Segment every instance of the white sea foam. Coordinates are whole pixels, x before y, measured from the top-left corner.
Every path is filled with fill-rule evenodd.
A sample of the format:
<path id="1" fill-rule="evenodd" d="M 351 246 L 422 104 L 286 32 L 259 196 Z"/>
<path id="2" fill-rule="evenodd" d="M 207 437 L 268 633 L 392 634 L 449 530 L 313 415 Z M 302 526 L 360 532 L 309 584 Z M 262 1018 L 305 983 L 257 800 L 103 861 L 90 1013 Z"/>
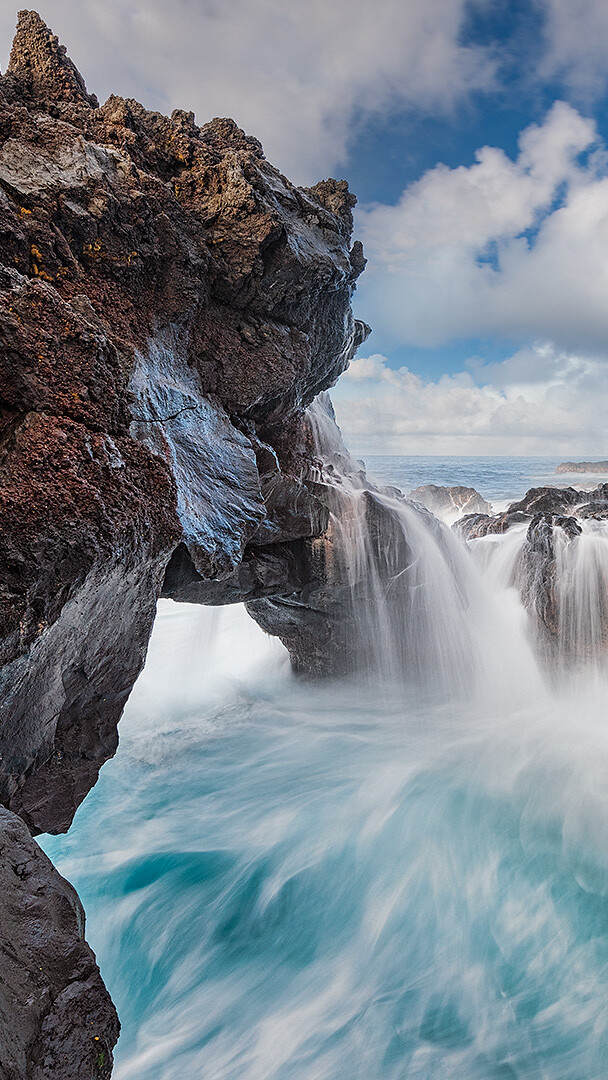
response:
<path id="1" fill-rule="evenodd" d="M 216 611 L 161 602 L 147 663 L 121 722 L 121 745 L 65 837 L 45 839 L 45 847 L 77 886 L 88 912 L 88 933 L 121 1016 L 124 1031 L 117 1049 L 116 1080 L 571 1080 L 599 1080 L 606 1075 L 608 942 L 608 684 L 601 648 L 565 667 L 557 681 L 548 671 L 515 584 L 525 530 L 480 541 L 469 551 L 452 535 L 426 530 L 418 515 L 399 510 L 418 561 L 412 581 L 426 602 L 408 609 L 415 623 L 401 628 L 416 658 L 404 670 L 382 658 L 403 656 L 392 613 L 383 638 L 386 596 L 377 592 L 378 678 L 313 685 L 291 677 L 282 645 L 264 635 L 239 607 Z M 588 527 L 580 547 L 559 554 L 564 610 L 604 603 L 606 534 Z"/>

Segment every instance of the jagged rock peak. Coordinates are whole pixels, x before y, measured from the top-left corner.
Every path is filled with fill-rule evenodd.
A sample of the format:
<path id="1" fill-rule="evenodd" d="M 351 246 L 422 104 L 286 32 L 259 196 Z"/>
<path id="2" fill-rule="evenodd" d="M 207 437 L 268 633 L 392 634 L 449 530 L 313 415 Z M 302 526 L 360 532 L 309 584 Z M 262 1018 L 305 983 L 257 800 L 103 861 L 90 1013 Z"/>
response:
<path id="1" fill-rule="evenodd" d="M 203 141 L 214 147 L 223 148 L 228 146 L 236 150 L 248 150 L 261 159 L 265 158 L 261 143 L 254 136 L 248 135 L 230 118 L 222 118 L 216 117 L 201 127 L 199 133 Z M 176 123 L 176 111 L 172 115 L 172 121 Z"/>
<path id="2" fill-rule="evenodd" d="M 345 179 L 339 180 L 329 178 L 303 190 L 314 197 L 324 208 L 334 214 L 344 222 L 349 234 L 352 230 L 353 226 L 352 210 L 357 202 L 357 198 L 349 189 L 348 183 Z"/>
<path id="3" fill-rule="evenodd" d="M 95 96 L 88 94 L 84 80 L 67 54 L 66 49 L 35 11 L 22 10 L 18 14 L 16 32 L 12 47 L 7 73 L 16 77 L 32 97 L 45 101 L 52 100 L 88 104 L 95 107 L 99 104 Z"/>

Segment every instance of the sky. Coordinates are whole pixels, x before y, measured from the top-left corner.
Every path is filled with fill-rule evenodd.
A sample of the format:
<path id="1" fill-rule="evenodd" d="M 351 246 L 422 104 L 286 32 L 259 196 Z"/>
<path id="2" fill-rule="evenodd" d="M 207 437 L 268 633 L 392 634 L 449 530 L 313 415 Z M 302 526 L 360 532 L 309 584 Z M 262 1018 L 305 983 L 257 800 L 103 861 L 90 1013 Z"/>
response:
<path id="1" fill-rule="evenodd" d="M 354 298 L 355 311 L 374 331 L 332 394 L 347 444 L 358 454 L 546 454 L 565 458 L 608 455 L 608 3 L 604 0 L 364 0 L 154 0 L 39 0 L 37 10 L 55 31 L 101 102 L 113 91 L 168 113 L 175 107 L 193 109 L 199 122 L 225 114 L 262 141 L 268 158 L 299 185 L 329 176 L 345 177 L 359 198 L 355 226 L 369 261 Z M 0 67 L 6 64 L 18 5 L 0 0 Z"/>

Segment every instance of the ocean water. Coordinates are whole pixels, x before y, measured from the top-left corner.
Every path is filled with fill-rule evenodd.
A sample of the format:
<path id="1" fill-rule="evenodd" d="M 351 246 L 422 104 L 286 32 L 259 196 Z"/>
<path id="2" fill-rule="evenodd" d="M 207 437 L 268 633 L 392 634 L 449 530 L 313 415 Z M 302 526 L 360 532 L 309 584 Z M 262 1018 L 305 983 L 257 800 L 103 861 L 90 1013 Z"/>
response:
<path id="1" fill-rule="evenodd" d="M 80 809 L 68 836 L 42 838 L 45 849 L 78 890 L 88 915 L 88 935 L 124 1026 L 116 1053 L 116 1080 L 581 1080 L 605 1080 L 608 1056 L 608 683 L 602 657 L 555 676 L 538 662 L 525 613 L 503 567 L 512 556 L 485 544 L 461 557 L 474 586 L 459 617 L 470 619 L 470 648 L 478 659 L 476 685 L 466 692 L 455 669 L 452 694 L 432 683 L 363 679 L 313 684 L 292 677 L 283 645 L 263 634 L 242 608 L 204 609 L 161 601 L 146 665 L 121 720 L 121 747 Z M 553 459 L 369 459 L 369 472 L 406 489 L 424 482 L 471 484 L 492 501 L 517 497 L 554 468 Z M 427 614 L 439 635 L 453 626 L 453 612 L 438 600 Z"/>
<path id="2" fill-rule="evenodd" d="M 370 456 L 364 458 L 369 475 L 401 488 L 405 494 L 419 486 L 431 483 L 439 485 L 473 487 L 496 508 L 503 508 L 510 502 L 518 499 L 531 487 L 554 485 L 564 487 L 570 485 L 582 488 L 595 486 L 605 480 L 605 476 L 590 474 L 568 474 L 556 475 L 555 470 L 563 458 L 545 457 L 411 456 Z"/>

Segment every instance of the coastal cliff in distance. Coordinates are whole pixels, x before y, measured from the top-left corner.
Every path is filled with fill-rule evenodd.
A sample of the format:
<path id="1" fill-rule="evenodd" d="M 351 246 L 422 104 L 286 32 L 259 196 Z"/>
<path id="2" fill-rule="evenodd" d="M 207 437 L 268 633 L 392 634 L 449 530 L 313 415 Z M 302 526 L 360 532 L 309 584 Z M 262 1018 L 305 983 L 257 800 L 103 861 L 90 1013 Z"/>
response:
<path id="1" fill-rule="evenodd" d="M 65 831 L 103 764 L 117 749 L 117 723 L 145 657 L 159 593 L 177 596 L 183 577 L 210 585 L 239 577 L 245 558 L 259 569 L 249 599 L 306 586 L 314 542 L 327 528 L 328 507 L 308 480 L 315 452 L 303 412 L 316 396 L 335 382 L 369 329 L 352 317 L 351 296 L 365 263 L 360 244 L 351 244 L 353 197 L 345 181 L 327 180 L 309 189 L 298 189 L 265 160 L 260 143 L 225 118 L 198 126 L 192 113 L 177 110 L 168 118 L 114 95 L 100 107 L 57 39 L 35 12 L 22 11 L 7 71 L 0 78 L 0 803 L 0 846 L 9 880 L 20 878 L 10 902 L 15 916 L 0 929 L 1 955 L 19 958 L 0 977 L 0 1078 L 109 1077 L 118 1027 L 116 1015 L 83 936 L 83 916 L 76 897 L 38 850 L 29 833 Z M 48 944 L 58 918 L 64 935 L 61 951 L 33 940 L 46 919 Z"/>
<path id="2" fill-rule="evenodd" d="M 603 474 L 608 474 L 608 460 L 593 462 L 589 461 L 577 462 L 565 462 L 558 465 L 555 471 L 556 474 L 573 474 L 580 473 Z"/>

